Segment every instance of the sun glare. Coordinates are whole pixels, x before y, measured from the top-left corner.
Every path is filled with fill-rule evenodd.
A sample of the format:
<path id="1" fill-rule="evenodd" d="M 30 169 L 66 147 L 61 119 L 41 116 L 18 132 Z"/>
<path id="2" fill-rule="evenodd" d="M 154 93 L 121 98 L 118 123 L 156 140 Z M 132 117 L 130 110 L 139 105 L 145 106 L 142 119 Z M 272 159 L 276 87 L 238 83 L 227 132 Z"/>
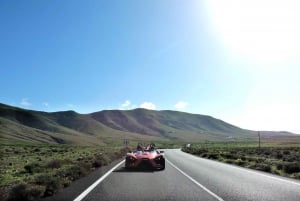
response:
<path id="1" fill-rule="evenodd" d="M 212 23 L 219 39 L 225 47 L 230 49 L 234 54 L 238 54 L 255 62 L 264 63 L 273 63 L 292 60 L 293 59 L 300 55 L 300 1 L 294 0 L 253 0 L 249 1 L 233 0 L 207 0 L 207 6 L 208 12 L 213 23 Z"/>

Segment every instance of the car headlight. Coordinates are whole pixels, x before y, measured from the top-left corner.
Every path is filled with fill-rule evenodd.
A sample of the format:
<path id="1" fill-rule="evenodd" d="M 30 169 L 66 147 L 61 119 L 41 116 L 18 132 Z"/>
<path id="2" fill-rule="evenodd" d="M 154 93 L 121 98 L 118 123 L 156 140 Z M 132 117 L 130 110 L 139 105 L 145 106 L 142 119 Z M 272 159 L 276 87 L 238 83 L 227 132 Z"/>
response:
<path id="1" fill-rule="evenodd" d="M 159 161 L 163 160 L 163 156 L 159 156 L 155 158 L 155 161 Z"/>

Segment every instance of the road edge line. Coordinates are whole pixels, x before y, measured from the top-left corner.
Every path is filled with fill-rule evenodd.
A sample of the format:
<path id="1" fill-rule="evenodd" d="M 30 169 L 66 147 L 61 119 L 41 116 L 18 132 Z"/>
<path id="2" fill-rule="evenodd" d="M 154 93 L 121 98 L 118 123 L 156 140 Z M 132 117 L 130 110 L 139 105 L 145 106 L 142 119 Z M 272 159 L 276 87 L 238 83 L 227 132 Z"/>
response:
<path id="1" fill-rule="evenodd" d="M 222 164 L 228 166 L 232 168 L 235 168 L 240 170 L 245 171 L 252 174 L 256 174 L 262 176 L 275 180 L 276 180 L 279 182 L 284 182 L 291 185 L 296 185 L 300 186 L 300 183 L 299 183 L 295 181 L 291 181 L 292 178 L 280 176 L 280 175 L 271 174 L 271 173 L 258 170 L 248 168 L 240 166 L 230 164 L 226 163 L 216 160 L 209 159 L 200 157 L 196 155 L 191 154 L 186 152 L 184 152 L 181 150 L 180 150 L 181 152 L 189 155 L 198 159 Z M 280 178 L 281 177 L 283 178 Z"/>
<path id="2" fill-rule="evenodd" d="M 252 174 L 256 174 L 262 176 L 275 180 L 279 181 L 277 182 L 282 182 L 292 185 L 296 185 L 300 186 L 300 183 L 295 182 L 293 181 L 288 180 L 293 178 L 286 177 L 280 178 L 275 176 L 281 176 L 279 175 L 267 175 L 272 173 L 260 171 L 258 170 L 245 168 L 240 166 L 236 166 L 229 164 L 225 163 L 223 164 L 229 165 L 234 168 L 243 170 L 248 172 Z"/>
<path id="3" fill-rule="evenodd" d="M 192 181 L 194 183 L 200 187 L 214 197 L 218 200 L 221 201 L 225 201 L 222 198 L 217 195 L 201 184 L 194 179 L 190 176 L 184 172 L 180 169 L 167 159 L 166 160 L 167 162 L 176 169 L 182 174 Z"/>
<path id="4" fill-rule="evenodd" d="M 72 201 L 80 201 L 85 197 L 100 183 L 108 176 L 118 167 L 123 163 L 126 161 L 124 160 L 121 161 L 121 162 L 116 165 L 102 176 L 90 186 L 78 196 Z"/>

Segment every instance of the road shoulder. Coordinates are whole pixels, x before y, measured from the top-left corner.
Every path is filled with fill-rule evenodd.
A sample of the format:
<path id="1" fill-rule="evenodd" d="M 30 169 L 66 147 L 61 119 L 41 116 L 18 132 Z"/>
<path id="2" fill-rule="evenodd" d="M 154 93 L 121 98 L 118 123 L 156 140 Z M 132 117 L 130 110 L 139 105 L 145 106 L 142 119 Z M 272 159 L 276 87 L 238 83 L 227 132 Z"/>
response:
<path id="1" fill-rule="evenodd" d="M 53 196 L 42 199 L 44 201 L 71 201 L 75 199 L 78 196 L 102 176 L 113 167 L 121 161 L 124 159 L 119 159 L 106 166 L 101 167 L 97 169 L 88 175 L 75 181 L 71 185 L 59 192 Z"/>

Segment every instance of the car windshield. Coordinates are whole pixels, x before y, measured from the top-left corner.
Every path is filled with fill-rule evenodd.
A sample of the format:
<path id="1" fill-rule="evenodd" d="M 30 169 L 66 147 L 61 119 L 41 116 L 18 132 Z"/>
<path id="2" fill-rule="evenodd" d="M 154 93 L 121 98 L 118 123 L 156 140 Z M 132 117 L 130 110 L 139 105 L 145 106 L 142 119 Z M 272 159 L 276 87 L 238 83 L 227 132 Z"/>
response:
<path id="1" fill-rule="evenodd" d="M 137 155 L 139 155 L 143 154 L 143 151 L 135 151 L 133 152 Z"/>

